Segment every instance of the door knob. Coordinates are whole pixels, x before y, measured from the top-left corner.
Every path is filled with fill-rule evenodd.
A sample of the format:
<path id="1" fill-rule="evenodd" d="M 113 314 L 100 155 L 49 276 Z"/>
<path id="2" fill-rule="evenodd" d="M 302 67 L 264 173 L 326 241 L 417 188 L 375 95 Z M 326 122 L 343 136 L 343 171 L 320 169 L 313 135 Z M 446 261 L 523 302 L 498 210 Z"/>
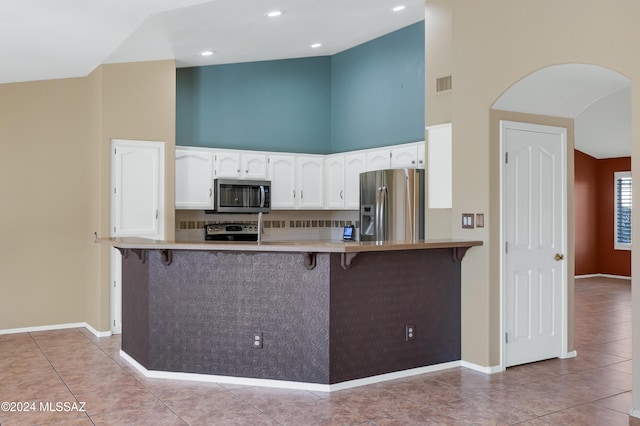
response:
<path id="1" fill-rule="evenodd" d="M 564 254 L 556 253 L 554 257 L 555 260 L 558 261 L 563 260 L 564 256 L 562 255 Z"/>

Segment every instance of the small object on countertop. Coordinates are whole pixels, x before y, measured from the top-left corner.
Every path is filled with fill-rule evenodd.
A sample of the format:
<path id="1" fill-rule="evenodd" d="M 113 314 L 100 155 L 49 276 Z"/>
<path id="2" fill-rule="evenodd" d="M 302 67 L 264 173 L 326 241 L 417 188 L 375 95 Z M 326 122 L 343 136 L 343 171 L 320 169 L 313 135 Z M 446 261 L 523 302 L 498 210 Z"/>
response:
<path id="1" fill-rule="evenodd" d="M 342 240 L 345 241 L 353 241 L 354 239 L 354 227 L 353 225 L 349 225 L 344 227 L 343 232 L 343 236 Z"/>

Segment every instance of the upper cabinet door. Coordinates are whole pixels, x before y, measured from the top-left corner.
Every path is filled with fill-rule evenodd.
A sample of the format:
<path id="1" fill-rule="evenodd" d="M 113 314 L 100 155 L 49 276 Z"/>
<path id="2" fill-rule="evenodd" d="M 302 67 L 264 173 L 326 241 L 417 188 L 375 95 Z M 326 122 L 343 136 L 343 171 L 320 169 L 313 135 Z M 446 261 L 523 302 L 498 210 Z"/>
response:
<path id="1" fill-rule="evenodd" d="M 345 206 L 345 189 L 344 185 L 345 181 L 345 156 L 341 154 L 328 156 L 325 160 L 325 208 L 330 209 L 343 209 Z"/>
<path id="2" fill-rule="evenodd" d="M 391 148 L 390 164 L 391 168 L 417 168 L 417 145 L 412 144 L 412 145 Z"/>
<path id="3" fill-rule="evenodd" d="M 215 157 L 215 178 L 240 178 L 241 174 L 241 170 L 240 153 L 235 151 L 220 151 L 216 150 L 214 155 Z"/>
<path id="4" fill-rule="evenodd" d="M 345 208 L 359 210 L 359 198 L 360 192 L 359 187 L 360 173 L 367 171 L 366 168 L 366 161 L 367 157 L 365 153 L 356 153 L 352 154 L 345 155 Z"/>
<path id="5" fill-rule="evenodd" d="M 296 166 L 295 155 L 270 155 L 268 158 L 268 177 L 271 181 L 271 209 L 292 209 L 296 207 L 296 182 L 295 178 Z"/>
<path id="6" fill-rule="evenodd" d="M 175 158 L 176 162 L 176 186 L 175 191 L 176 209 L 213 209 L 213 184 L 214 156 L 212 151 L 204 149 L 200 150 L 176 148 Z"/>
<path id="7" fill-rule="evenodd" d="M 431 208 L 451 208 L 452 204 L 452 126 L 450 122 L 446 124 L 431 126 L 427 128 L 427 158 L 428 164 L 426 168 L 428 187 L 427 189 L 428 199 L 427 207 Z"/>
<path id="8" fill-rule="evenodd" d="M 297 160 L 297 177 L 299 188 L 299 192 L 298 207 L 304 209 L 321 209 L 324 205 L 324 178 L 324 160 L 322 156 L 299 156 Z"/>
<path id="9" fill-rule="evenodd" d="M 366 153 L 367 163 L 367 171 L 382 170 L 388 169 L 391 167 L 390 154 L 390 149 L 386 148 L 382 149 L 372 150 Z"/>
<path id="10" fill-rule="evenodd" d="M 242 161 L 242 166 L 241 175 L 243 179 L 266 179 L 267 175 L 267 155 L 263 153 L 244 153 L 241 155 Z"/>

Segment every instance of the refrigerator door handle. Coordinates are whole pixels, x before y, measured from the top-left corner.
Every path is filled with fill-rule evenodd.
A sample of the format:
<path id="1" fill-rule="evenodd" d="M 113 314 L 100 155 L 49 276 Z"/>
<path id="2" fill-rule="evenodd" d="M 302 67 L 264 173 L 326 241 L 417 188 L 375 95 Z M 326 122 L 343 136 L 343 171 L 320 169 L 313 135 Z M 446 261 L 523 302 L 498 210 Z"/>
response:
<path id="1" fill-rule="evenodd" d="M 387 186 L 382 186 L 378 188 L 376 200 L 376 241 L 382 241 L 386 240 L 385 231 L 387 227 L 385 223 L 387 220 L 386 214 L 387 192 Z"/>
<path id="2" fill-rule="evenodd" d="M 375 217 L 374 238 L 377 241 L 381 240 L 381 234 L 380 236 L 381 226 L 381 209 L 382 199 L 381 201 L 382 193 L 382 188 L 383 187 L 379 186 L 376 191 Z"/>
<path id="3" fill-rule="evenodd" d="M 415 186 L 415 180 L 410 180 L 408 174 L 405 177 L 405 182 L 406 192 L 405 196 L 406 202 L 406 216 L 408 235 L 405 235 L 406 240 L 415 241 L 415 224 L 414 219 L 415 197 L 416 193 Z"/>

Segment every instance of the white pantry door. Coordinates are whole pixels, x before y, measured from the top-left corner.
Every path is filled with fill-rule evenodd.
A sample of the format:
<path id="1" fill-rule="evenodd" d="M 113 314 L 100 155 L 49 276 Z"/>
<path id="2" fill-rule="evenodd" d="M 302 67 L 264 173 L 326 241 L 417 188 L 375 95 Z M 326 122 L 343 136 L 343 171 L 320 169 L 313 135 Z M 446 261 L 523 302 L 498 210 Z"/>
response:
<path id="1" fill-rule="evenodd" d="M 121 140 L 113 139 L 111 143 L 111 225 L 110 229 L 111 237 L 142 237 L 152 239 L 164 239 L 164 142 Z M 112 333 L 121 333 L 121 256 L 118 250 L 111 248 L 110 323 Z"/>
<path id="2" fill-rule="evenodd" d="M 502 121 L 500 126 L 504 164 L 503 181 L 503 240 L 504 244 L 503 273 L 504 363 L 505 367 L 562 356 L 566 345 L 566 298 L 567 276 L 565 256 L 566 250 L 566 129 L 554 127 Z"/>

